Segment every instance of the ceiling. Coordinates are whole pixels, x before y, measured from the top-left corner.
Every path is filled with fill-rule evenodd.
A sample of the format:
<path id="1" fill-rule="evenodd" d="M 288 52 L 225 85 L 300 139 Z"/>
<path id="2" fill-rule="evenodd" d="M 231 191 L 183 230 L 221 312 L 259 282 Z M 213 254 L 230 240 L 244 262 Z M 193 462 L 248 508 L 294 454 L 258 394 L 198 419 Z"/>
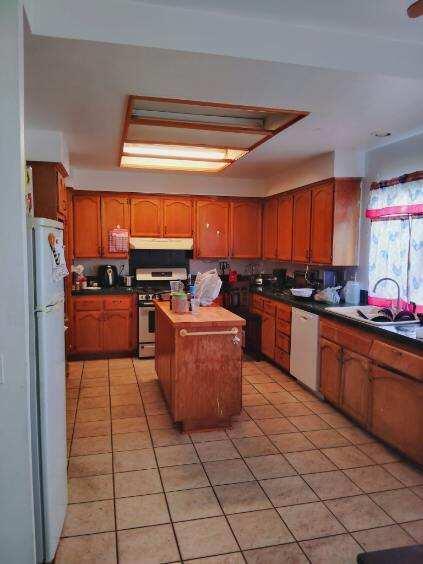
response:
<path id="1" fill-rule="evenodd" d="M 184 8 L 218 14 L 237 15 L 241 14 L 246 17 L 264 20 L 276 20 L 286 23 L 323 29 L 340 30 L 353 33 L 368 34 L 408 41 L 414 41 L 423 42 L 423 31 L 421 23 L 410 19 L 406 13 L 406 9 L 415 0 L 262 0 L 258 2 L 253 0 L 208 0 L 132 0 L 146 5 L 167 6 L 178 8 Z"/>
<path id="2" fill-rule="evenodd" d="M 70 150 L 71 166 L 102 170 L 117 168 L 124 109 L 128 94 L 182 98 L 249 105 L 292 108 L 308 111 L 310 115 L 255 150 L 220 174 L 235 177 L 259 178 L 276 175 L 294 163 L 336 149 L 369 148 L 378 144 L 378 140 L 370 136 L 371 131 L 382 129 L 394 132 L 392 137 L 401 136 L 423 124 L 423 80 L 329 70 L 297 65 L 256 61 L 211 55 L 74 40 L 27 36 L 25 50 L 26 126 L 30 128 L 58 130 L 65 134 Z"/>

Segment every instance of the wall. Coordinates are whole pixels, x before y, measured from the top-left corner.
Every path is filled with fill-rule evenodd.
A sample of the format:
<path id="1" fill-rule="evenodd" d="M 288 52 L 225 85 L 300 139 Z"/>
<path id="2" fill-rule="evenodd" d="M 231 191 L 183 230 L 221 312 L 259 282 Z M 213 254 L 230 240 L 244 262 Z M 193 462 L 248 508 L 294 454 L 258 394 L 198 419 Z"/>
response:
<path id="1" fill-rule="evenodd" d="M 187 194 L 231 196 L 264 196 L 264 181 L 259 179 L 231 178 L 226 176 L 200 175 L 184 173 L 179 173 L 168 174 L 161 172 L 126 171 L 121 169 L 100 171 L 85 169 L 72 169 L 71 177 L 67 179 L 67 185 L 77 189 L 113 191 L 127 191 L 151 193 Z"/>
<path id="2" fill-rule="evenodd" d="M 334 176 L 334 152 L 330 152 L 319 155 L 296 164 L 288 168 L 282 173 L 269 179 L 266 190 L 266 195 L 270 195 L 292 189 Z"/>
<path id="3" fill-rule="evenodd" d="M 361 283 L 362 287 L 367 289 L 368 285 L 368 261 L 370 230 L 370 222 L 364 216 L 364 211 L 367 205 L 370 185 L 372 181 L 378 181 L 417 171 L 418 170 L 423 170 L 423 133 L 398 142 L 385 145 L 385 146 L 368 152 L 366 156 L 366 178 L 363 183 L 362 194 L 362 217 L 360 229 L 360 255 L 359 253 L 360 266 L 358 270 L 358 276 Z"/>
<path id="4" fill-rule="evenodd" d="M 2 358 L 3 383 L 0 383 L 0 562 L 10 564 L 30 564 L 35 562 L 35 543 L 31 456 L 30 445 L 31 437 L 29 415 L 29 325 L 28 274 L 24 193 L 23 87 L 23 10 L 19 0 L 0 1 L 0 53 L 7 54 L 0 57 L 0 121 L 1 127 L 0 150 L 1 188 L 0 223 L 1 264 L 8 266 L 6 275 L 0 277 L 1 312 L 0 319 L 0 354 Z"/>
<path id="5" fill-rule="evenodd" d="M 69 156 L 67 144 L 63 133 L 58 131 L 27 129 L 25 132 L 25 153 L 27 161 L 56 162 L 60 162 L 69 174 L 70 171 Z"/>

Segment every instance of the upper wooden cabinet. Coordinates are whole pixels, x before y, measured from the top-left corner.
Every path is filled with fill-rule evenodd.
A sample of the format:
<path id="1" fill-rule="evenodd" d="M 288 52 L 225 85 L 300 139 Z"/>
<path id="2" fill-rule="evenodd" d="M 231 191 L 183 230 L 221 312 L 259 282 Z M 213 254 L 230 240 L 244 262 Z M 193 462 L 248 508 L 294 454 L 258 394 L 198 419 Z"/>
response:
<path id="1" fill-rule="evenodd" d="M 311 217 L 312 195 L 311 190 L 303 190 L 295 193 L 293 197 L 293 243 L 292 260 L 295 262 L 309 262 L 310 258 L 310 225 Z"/>
<path id="2" fill-rule="evenodd" d="M 261 206 L 260 202 L 245 200 L 243 201 L 235 201 L 231 203 L 230 223 L 231 243 L 230 255 L 234 258 L 251 259 L 261 257 L 261 237 L 262 229 Z"/>
<path id="3" fill-rule="evenodd" d="M 278 204 L 278 219 L 277 242 L 277 259 L 285 261 L 290 261 L 292 258 L 292 237 L 293 215 L 293 196 L 290 195 L 279 197 Z"/>
<path id="4" fill-rule="evenodd" d="M 192 237 L 193 228 L 192 227 L 192 201 L 187 198 L 165 198 L 163 201 L 163 235 L 166 237 Z"/>
<path id="5" fill-rule="evenodd" d="M 101 256 L 101 234 L 100 195 L 79 195 L 74 195 L 73 202 L 73 218 L 74 240 L 74 258 L 96 258 Z"/>
<path id="6" fill-rule="evenodd" d="M 101 226 L 102 256 L 104 257 L 117 258 L 126 258 L 128 253 L 110 253 L 109 248 L 109 234 L 110 230 L 119 227 L 123 229 L 129 229 L 130 219 L 130 210 L 128 197 L 121 197 L 117 195 L 103 195 L 101 198 Z"/>
<path id="7" fill-rule="evenodd" d="M 67 212 L 67 192 L 65 182 L 67 173 L 61 163 L 41 162 L 29 162 L 32 169 L 34 212 L 35 217 L 43 217 L 58 220 L 63 220 Z"/>
<path id="8" fill-rule="evenodd" d="M 161 237 L 163 234 L 163 227 L 162 198 L 158 197 L 138 196 L 140 197 L 132 197 L 130 205 L 130 226 L 131 236 L 136 237 Z"/>
<path id="9" fill-rule="evenodd" d="M 360 179 L 341 179 L 323 181 L 294 193 L 293 216 L 293 249 L 292 258 L 293 262 L 341 266 L 353 266 L 357 264 L 360 190 Z"/>
<path id="10" fill-rule="evenodd" d="M 278 225 L 278 198 L 271 198 L 265 201 L 263 209 L 263 258 L 268 259 L 273 259 L 277 258 L 278 232 L 277 233 Z"/>
<path id="11" fill-rule="evenodd" d="M 221 200 L 199 200 L 196 204 L 196 256 L 200 258 L 224 258 L 229 256 L 229 202 Z"/>
<path id="12" fill-rule="evenodd" d="M 324 264 L 331 264 L 332 260 L 333 217 L 334 186 L 332 180 L 326 184 L 320 185 L 312 189 L 311 222 L 310 251 L 310 261 L 315 263 Z"/>

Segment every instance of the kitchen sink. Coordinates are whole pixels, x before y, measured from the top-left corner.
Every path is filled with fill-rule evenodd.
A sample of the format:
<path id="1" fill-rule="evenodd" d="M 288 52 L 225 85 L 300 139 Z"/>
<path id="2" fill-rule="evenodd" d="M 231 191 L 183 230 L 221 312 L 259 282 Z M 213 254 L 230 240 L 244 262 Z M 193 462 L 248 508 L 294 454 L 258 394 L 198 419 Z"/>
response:
<path id="1" fill-rule="evenodd" d="M 359 310 L 365 315 L 370 318 L 378 315 L 381 308 L 377 306 L 362 305 L 362 306 L 339 306 L 326 308 L 326 310 L 348 318 L 360 321 L 360 322 L 375 326 L 400 326 L 418 324 L 420 320 L 394 321 L 374 321 L 371 319 L 365 319 L 359 315 L 358 310 Z"/>

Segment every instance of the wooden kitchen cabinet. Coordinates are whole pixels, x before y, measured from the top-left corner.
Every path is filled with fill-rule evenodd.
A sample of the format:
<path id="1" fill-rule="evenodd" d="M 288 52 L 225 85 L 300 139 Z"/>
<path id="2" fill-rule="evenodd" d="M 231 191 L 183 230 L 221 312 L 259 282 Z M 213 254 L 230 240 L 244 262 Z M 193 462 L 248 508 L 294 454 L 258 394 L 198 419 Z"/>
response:
<path id="1" fill-rule="evenodd" d="M 140 196 L 138 197 L 132 197 L 130 203 L 130 231 L 132 237 L 161 237 L 163 234 L 163 219 L 162 206 L 163 200 L 159 197 Z"/>
<path id="2" fill-rule="evenodd" d="M 293 199 L 293 241 L 292 258 L 293 262 L 310 262 L 310 226 L 311 216 L 312 194 L 311 190 L 309 190 L 300 191 L 294 194 Z"/>
<path id="3" fill-rule="evenodd" d="M 322 338 L 320 340 L 320 390 L 323 396 L 330 402 L 337 406 L 340 404 L 341 382 L 342 360 L 342 350 L 340 346 L 326 339 Z"/>
<path id="4" fill-rule="evenodd" d="M 328 183 L 316 186 L 311 192 L 312 197 L 311 210 L 311 227 L 310 250 L 310 261 L 314 263 L 323 264 L 332 264 L 333 217 L 334 191 L 333 181 L 329 181 Z"/>
<path id="5" fill-rule="evenodd" d="M 262 241 L 263 239 L 262 254 L 264 259 L 273 259 L 277 258 L 278 234 L 278 198 L 271 198 L 266 200 L 263 207 L 263 218 Z"/>
<path id="6" fill-rule="evenodd" d="M 269 358 L 274 359 L 275 355 L 275 317 L 264 313 L 261 314 L 262 319 L 261 332 L 261 352 Z"/>
<path id="7" fill-rule="evenodd" d="M 73 220 L 74 242 L 74 258 L 96 258 L 101 256 L 101 224 L 100 201 L 100 195 L 82 195 L 78 194 L 73 196 Z"/>
<path id="8" fill-rule="evenodd" d="M 221 200 L 199 200 L 196 204 L 196 256 L 199 258 L 225 258 L 229 256 L 229 202 Z"/>
<path id="9" fill-rule="evenodd" d="M 73 334 L 73 352 L 77 354 L 96 354 L 102 352 L 103 348 L 103 316 L 102 311 L 74 311 Z"/>
<path id="10" fill-rule="evenodd" d="M 67 176 L 67 172 L 61 163 L 47 162 L 34 162 L 27 163 L 32 167 L 34 215 L 36 217 L 43 217 L 62 221 L 66 217 L 68 201 L 67 200 L 67 191 L 65 183 L 65 179 Z"/>
<path id="11" fill-rule="evenodd" d="M 291 195 L 279 197 L 278 204 L 278 209 L 277 216 L 278 214 L 277 243 L 277 259 L 284 261 L 290 261 L 292 258 L 292 239 L 293 217 L 293 196 Z"/>
<path id="12" fill-rule="evenodd" d="M 371 370 L 370 424 L 370 431 L 411 458 L 419 464 L 423 464 L 423 442 L 422 438 L 423 422 L 423 388 L 422 383 L 402 376 L 392 371 L 373 364 Z"/>
<path id="13" fill-rule="evenodd" d="M 135 349 L 136 345 L 135 317 L 136 305 L 133 295 L 99 295 L 95 296 L 73 296 L 74 307 L 73 338 L 74 345 L 72 354 L 79 356 L 87 355 L 104 356 L 115 353 L 130 353 Z"/>
<path id="14" fill-rule="evenodd" d="M 112 195 L 101 195 L 101 230 L 102 252 L 102 257 L 119 258 L 126 258 L 129 253 L 111 253 L 109 250 L 109 234 L 110 230 L 118 227 L 124 229 L 129 229 L 130 225 L 130 213 L 129 198 L 124 196 Z"/>
<path id="15" fill-rule="evenodd" d="M 366 427 L 368 422 L 369 398 L 370 361 L 365 357 L 351 351 L 344 349 L 342 357 L 342 382 L 340 403 L 340 407 L 349 415 L 354 419 Z"/>
<path id="16" fill-rule="evenodd" d="M 193 230 L 192 225 L 193 216 L 192 203 L 191 199 L 185 198 L 163 198 L 163 233 L 164 237 L 183 237 L 188 238 L 192 237 Z"/>
<path id="17" fill-rule="evenodd" d="M 231 235 L 230 256 L 234 258 L 251 259 L 260 258 L 261 254 L 262 215 L 260 202 L 244 200 L 231 202 L 230 213 L 230 229 Z"/>

